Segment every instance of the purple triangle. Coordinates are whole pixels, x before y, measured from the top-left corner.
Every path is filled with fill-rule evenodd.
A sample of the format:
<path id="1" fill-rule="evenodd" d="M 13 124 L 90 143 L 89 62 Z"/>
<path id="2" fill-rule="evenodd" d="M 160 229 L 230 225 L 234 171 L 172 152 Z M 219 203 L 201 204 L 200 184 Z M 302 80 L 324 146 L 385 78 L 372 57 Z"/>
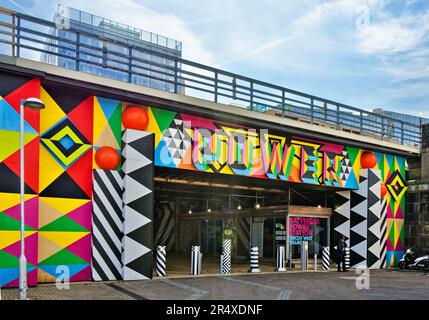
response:
<path id="1" fill-rule="evenodd" d="M 81 258 L 89 263 L 91 262 L 91 234 L 89 234 L 68 246 L 66 249 Z"/>
<path id="2" fill-rule="evenodd" d="M 25 225 L 30 227 L 34 229 L 34 230 L 38 230 L 38 198 L 37 196 L 33 198 L 25 201 L 24 207 L 25 209 Z M 20 204 L 16 205 L 3 211 L 6 214 L 15 219 L 19 221 L 21 221 L 20 212 Z"/>
<path id="3" fill-rule="evenodd" d="M 77 223 L 85 228 L 89 231 L 91 231 L 92 221 L 91 222 L 92 212 L 92 204 L 90 200 L 89 202 L 72 211 L 66 215 L 68 217 Z"/>

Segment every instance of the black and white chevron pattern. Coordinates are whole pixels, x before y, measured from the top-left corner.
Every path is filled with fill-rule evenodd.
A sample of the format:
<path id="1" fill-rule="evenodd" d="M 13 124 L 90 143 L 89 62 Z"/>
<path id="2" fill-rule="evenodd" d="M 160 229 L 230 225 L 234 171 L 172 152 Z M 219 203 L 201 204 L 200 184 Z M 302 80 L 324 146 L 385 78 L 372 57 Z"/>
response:
<path id="1" fill-rule="evenodd" d="M 381 203 L 381 215 L 380 222 L 381 220 L 380 229 L 380 245 L 381 249 L 380 258 L 380 268 L 386 268 L 386 264 L 387 244 L 387 213 L 387 200 L 382 198 Z"/>
<path id="2" fill-rule="evenodd" d="M 330 267 L 330 252 L 329 247 L 323 247 L 322 256 L 322 266 L 323 270 L 329 271 Z"/>
<path id="3" fill-rule="evenodd" d="M 158 246 L 157 249 L 157 258 L 156 271 L 158 276 L 161 277 L 165 277 L 166 273 L 166 247 L 164 246 Z"/>
<path id="4" fill-rule="evenodd" d="M 229 239 L 224 239 L 222 245 L 222 253 L 221 270 L 221 274 L 229 274 L 231 270 L 231 240 Z"/>
<path id="5" fill-rule="evenodd" d="M 124 208 L 123 212 L 124 222 L 123 252 L 122 261 L 124 266 L 123 273 L 124 280 L 139 280 L 152 278 L 152 273 L 153 221 L 153 214 L 154 208 L 153 199 L 154 177 L 154 133 L 130 129 L 126 129 L 122 135 L 122 172 L 124 184 L 124 192 L 123 196 Z"/>
<path id="6" fill-rule="evenodd" d="M 118 280 L 122 280 L 122 264 L 121 260 L 122 250 L 122 239 L 123 235 L 122 230 L 123 227 L 122 204 L 123 182 L 119 172 L 112 170 L 103 170 L 97 169 L 93 171 L 93 206 L 92 227 L 93 231 L 92 236 L 92 276 L 95 281 Z"/>

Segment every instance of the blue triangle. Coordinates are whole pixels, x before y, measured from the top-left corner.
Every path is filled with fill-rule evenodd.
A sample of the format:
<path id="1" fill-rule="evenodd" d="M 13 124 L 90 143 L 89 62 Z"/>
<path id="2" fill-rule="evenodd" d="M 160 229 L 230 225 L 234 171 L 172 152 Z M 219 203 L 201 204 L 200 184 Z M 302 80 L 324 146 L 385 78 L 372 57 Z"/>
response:
<path id="1" fill-rule="evenodd" d="M 164 140 L 162 139 L 161 139 L 156 149 L 155 150 L 155 166 L 168 167 L 172 168 L 176 168 L 176 166 L 169 150 Z"/>
<path id="2" fill-rule="evenodd" d="M 404 158 L 402 157 L 396 156 L 396 158 L 400 172 L 403 167 L 404 163 Z"/>
<path id="3" fill-rule="evenodd" d="M 15 280 L 19 277 L 19 269 L 17 268 L 0 268 L 0 287 L 1 287 Z M 27 265 L 27 274 L 35 269 L 35 267 L 30 267 L 30 265 Z"/>
<path id="4" fill-rule="evenodd" d="M 116 100 L 98 97 L 97 98 L 103 112 L 105 115 L 107 120 L 109 121 L 110 118 L 120 102 L 121 101 Z"/>
<path id="5" fill-rule="evenodd" d="M 380 166 L 383 160 L 383 154 L 378 152 L 374 152 L 375 157 L 376 155 L 378 165 Z"/>
<path id="6" fill-rule="evenodd" d="M 88 266 L 90 265 L 88 264 L 83 264 L 81 265 L 60 265 L 62 266 L 56 265 L 51 265 L 39 266 L 40 269 L 57 278 L 58 277 L 62 276 L 60 280 L 67 280 Z M 63 268 L 56 269 L 59 267 L 67 267 L 69 271 L 68 277 L 64 277 L 67 275 L 63 272 Z"/>
<path id="7" fill-rule="evenodd" d="M 354 189 L 359 189 L 359 186 L 355 175 L 353 171 L 352 171 L 349 176 L 347 181 L 345 185 L 345 188 Z"/>
<path id="8" fill-rule="evenodd" d="M 20 131 L 20 114 L 15 111 L 15 109 L 9 105 L 5 99 L 0 99 L 0 130 Z M 37 134 L 37 131 L 33 128 L 32 128 L 28 122 L 24 120 L 24 132 Z"/>
<path id="9" fill-rule="evenodd" d="M 385 168 L 385 170 L 392 168 L 393 163 L 393 159 L 394 159 L 392 155 L 387 155 L 386 153 L 385 157 L 387 161 L 389 168 Z"/>

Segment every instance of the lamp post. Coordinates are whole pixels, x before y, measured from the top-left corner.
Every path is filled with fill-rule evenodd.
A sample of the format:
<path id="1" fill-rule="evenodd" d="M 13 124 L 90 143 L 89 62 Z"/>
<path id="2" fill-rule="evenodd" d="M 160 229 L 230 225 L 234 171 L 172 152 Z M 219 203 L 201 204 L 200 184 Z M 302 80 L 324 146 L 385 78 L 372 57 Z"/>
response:
<path id="1" fill-rule="evenodd" d="M 21 239 L 21 251 L 19 261 L 19 300 L 26 300 L 27 292 L 27 272 L 26 267 L 27 261 L 25 255 L 25 217 L 24 194 L 25 179 L 24 174 L 25 163 L 24 162 L 24 109 L 25 107 L 31 110 L 40 110 L 45 108 L 44 103 L 40 100 L 36 98 L 29 98 L 25 100 L 23 98 L 20 102 L 20 203 L 21 225 L 21 229 L 20 233 Z"/>

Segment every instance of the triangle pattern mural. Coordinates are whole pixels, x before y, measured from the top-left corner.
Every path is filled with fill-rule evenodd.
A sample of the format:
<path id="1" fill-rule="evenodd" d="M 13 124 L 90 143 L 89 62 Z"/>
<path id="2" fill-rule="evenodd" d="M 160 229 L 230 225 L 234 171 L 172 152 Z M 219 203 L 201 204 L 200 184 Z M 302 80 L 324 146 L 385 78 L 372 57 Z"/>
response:
<path id="1" fill-rule="evenodd" d="M 124 187 L 123 200 L 124 205 L 123 214 L 124 221 L 123 250 L 122 262 L 123 266 L 123 280 L 129 280 L 148 279 L 152 277 L 152 259 L 153 233 L 152 229 L 153 219 L 153 187 L 154 167 L 153 163 L 154 151 L 154 133 L 128 129 L 124 131 L 122 138 L 122 154 L 123 158 L 122 165 L 123 183 Z"/>

